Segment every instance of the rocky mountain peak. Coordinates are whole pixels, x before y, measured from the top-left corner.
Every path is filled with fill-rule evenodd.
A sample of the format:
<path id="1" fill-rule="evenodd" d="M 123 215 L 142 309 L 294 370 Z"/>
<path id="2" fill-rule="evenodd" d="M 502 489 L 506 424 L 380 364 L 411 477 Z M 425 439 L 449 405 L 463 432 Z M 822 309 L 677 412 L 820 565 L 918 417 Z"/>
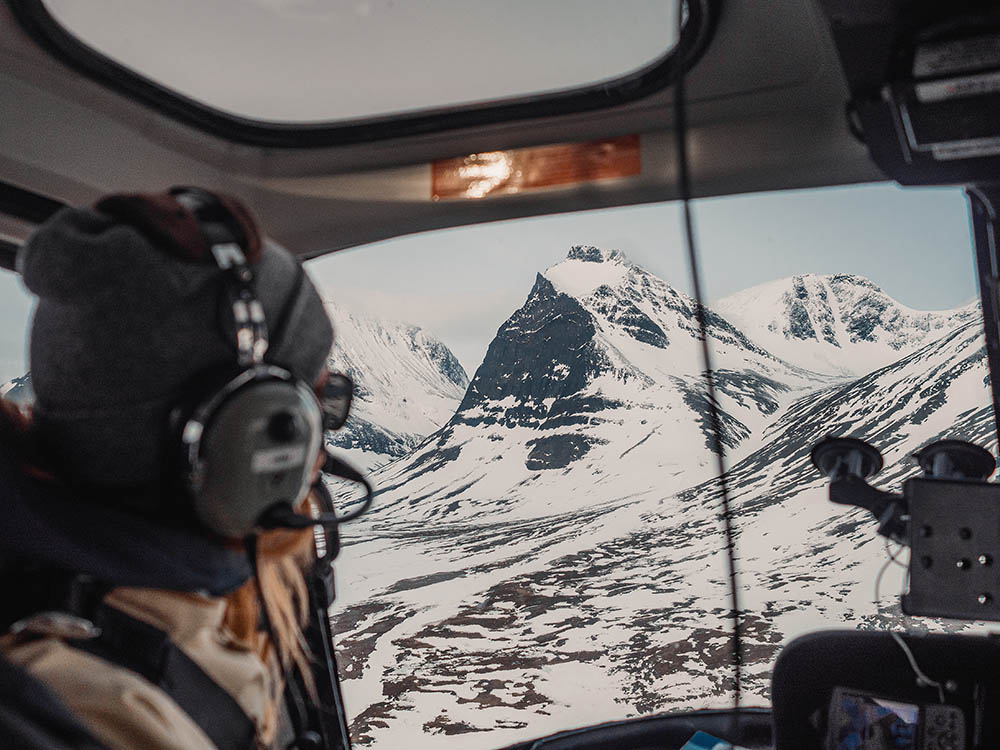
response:
<path id="1" fill-rule="evenodd" d="M 616 249 L 605 249 L 590 245 L 575 245 L 571 247 L 567 256 L 567 260 L 576 260 L 595 263 L 612 262 L 628 263 L 627 259 L 621 251 Z"/>
<path id="2" fill-rule="evenodd" d="M 452 731 L 464 748 L 494 747 L 538 735 L 537 714 L 569 726 L 596 721 L 594 705 L 577 706 L 576 683 L 607 685 L 607 716 L 701 706 L 728 690 L 712 654 L 725 628 L 724 586 L 706 586 L 706 573 L 725 553 L 718 537 L 712 406 L 704 385 L 696 302 L 638 267 L 612 261 L 603 251 L 575 247 L 569 258 L 538 276 L 526 301 L 502 324 L 455 417 L 402 458 L 377 469 L 378 498 L 371 514 L 347 529 L 350 551 L 338 568 L 345 580 L 362 580 L 334 612 L 348 700 L 357 714 L 351 728 L 370 745 L 391 744 L 399 726 L 423 726 L 426 735 Z M 938 437 L 958 437 L 993 446 L 995 429 L 981 326 L 975 307 L 941 312 L 910 311 L 861 276 L 801 274 L 737 293 L 705 312 L 715 357 L 715 401 L 730 462 L 727 474 L 741 529 L 740 574 L 762 609 L 747 609 L 747 695 L 766 704 L 771 664 L 782 642 L 836 619 L 888 627 L 900 617 L 886 585 L 872 614 L 871 585 L 885 561 L 871 523 L 826 503 L 827 485 L 807 458 L 812 443 L 831 433 L 869 439 L 887 454 L 887 471 L 878 481 L 888 489 L 912 470 L 904 455 Z"/>

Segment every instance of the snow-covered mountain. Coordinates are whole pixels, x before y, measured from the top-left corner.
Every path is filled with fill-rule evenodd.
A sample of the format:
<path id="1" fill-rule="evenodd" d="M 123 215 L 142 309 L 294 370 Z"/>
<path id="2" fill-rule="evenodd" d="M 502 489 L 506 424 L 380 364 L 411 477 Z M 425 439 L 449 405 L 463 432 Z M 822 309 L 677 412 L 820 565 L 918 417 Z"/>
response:
<path id="1" fill-rule="evenodd" d="M 453 418 L 410 455 L 376 472 L 376 510 L 345 531 L 345 551 L 338 565 L 337 641 L 352 729 L 358 745 L 488 748 L 568 727 L 661 710 L 726 705 L 729 693 L 726 561 L 719 526 L 714 460 L 709 448 L 694 302 L 614 252 L 577 246 L 566 260 L 537 277 L 525 304 L 502 325 Z M 914 467 L 903 456 L 940 437 L 959 437 L 995 448 L 981 322 L 975 309 L 932 314 L 921 342 L 921 323 L 887 297 L 864 340 L 859 315 L 831 328 L 863 374 L 853 378 L 823 364 L 808 339 L 783 336 L 790 308 L 770 309 L 765 318 L 776 323 L 781 358 L 724 316 L 706 311 L 717 372 L 737 523 L 749 701 L 766 703 L 770 667 L 782 641 L 809 628 L 883 623 L 899 616 L 893 600 L 900 576 L 885 575 L 878 608 L 870 603 L 875 579 L 887 558 L 866 514 L 827 503 L 822 479 L 807 460 L 810 447 L 828 432 L 859 435 L 884 449 L 888 467 L 879 485 L 891 486 Z M 856 313 L 875 288 L 858 277 L 826 277 Z M 863 345 L 900 353 L 894 360 L 881 361 Z"/>
<path id="2" fill-rule="evenodd" d="M 334 345 L 330 359 L 330 367 L 351 377 L 356 386 L 351 414 L 344 428 L 328 436 L 328 443 L 365 470 L 379 466 L 408 453 L 425 437 L 448 421 L 468 386 L 468 377 L 461 365 L 449 349 L 430 334 L 415 326 L 379 320 L 348 311 L 328 301 L 325 307 L 334 327 Z"/>
<path id="3" fill-rule="evenodd" d="M 24 375 L 13 379 L 1 385 L 0 386 L 0 396 L 8 400 L 23 406 L 27 406 L 34 402 L 35 396 L 31 387 L 30 372 Z"/>
<path id="4" fill-rule="evenodd" d="M 789 362 L 814 371 L 838 375 L 859 376 L 895 361 L 919 348 L 962 322 L 978 317 L 978 307 L 975 303 L 956 310 L 933 312 L 916 311 L 901 305 L 866 278 L 848 274 L 826 275 L 805 274 L 765 283 L 723 298 L 712 307 L 740 329 L 756 344 Z"/>
<path id="5" fill-rule="evenodd" d="M 379 477 L 383 487 L 377 512 L 380 516 L 441 521 L 493 517 L 536 517 L 591 504 L 603 504 L 645 493 L 657 495 L 689 486 L 694 478 L 712 476 L 716 461 L 708 450 L 710 433 L 694 301 L 613 251 L 574 246 L 566 260 L 539 275 L 524 305 L 501 326 L 457 411 L 442 431 Z M 831 382 L 780 361 L 753 344 L 725 320 L 709 312 L 709 333 L 715 350 L 725 443 L 736 449 L 796 392 Z M 619 480 L 623 474 L 632 477 L 624 486 Z"/>
<path id="6" fill-rule="evenodd" d="M 883 539 L 875 534 L 877 524 L 869 512 L 829 504 L 825 481 L 810 464 L 809 449 L 828 434 L 856 436 L 880 448 L 887 467 L 871 481 L 882 489 L 900 492 L 903 480 L 919 472 L 911 455 L 931 442 L 949 437 L 968 440 L 998 453 L 981 319 L 971 319 L 888 366 L 846 384 L 824 389 L 796 401 L 766 428 L 758 438 L 760 448 L 730 468 L 731 497 L 736 513 L 744 605 L 749 611 L 769 613 L 770 631 L 788 638 L 807 630 L 828 626 L 904 626 L 897 603 L 902 581 L 898 572 L 884 576 L 876 607 L 873 603 L 879 570 L 889 564 Z M 704 484 L 681 494 L 688 501 L 711 495 L 713 488 Z M 961 630 L 972 626 L 958 622 L 930 623 L 920 618 L 913 624 Z M 770 664 L 757 665 L 759 695 L 765 694 Z M 767 645 L 753 636 L 747 643 L 751 650 Z"/>

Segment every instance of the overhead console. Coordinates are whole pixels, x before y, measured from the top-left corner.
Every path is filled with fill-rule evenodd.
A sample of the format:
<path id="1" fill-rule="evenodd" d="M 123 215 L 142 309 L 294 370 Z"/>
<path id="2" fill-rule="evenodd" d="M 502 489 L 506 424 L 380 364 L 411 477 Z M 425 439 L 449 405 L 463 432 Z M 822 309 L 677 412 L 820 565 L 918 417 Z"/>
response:
<path id="1" fill-rule="evenodd" d="M 851 129 L 866 144 L 874 161 L 888 176 L 904 185 L 989 183 L 1000 178 L 1000 10 L 995 3 L 976 0 L 865 3 L 848 0 L 821 0 L 829 22 L 851 93 L 846 113 Z"/>

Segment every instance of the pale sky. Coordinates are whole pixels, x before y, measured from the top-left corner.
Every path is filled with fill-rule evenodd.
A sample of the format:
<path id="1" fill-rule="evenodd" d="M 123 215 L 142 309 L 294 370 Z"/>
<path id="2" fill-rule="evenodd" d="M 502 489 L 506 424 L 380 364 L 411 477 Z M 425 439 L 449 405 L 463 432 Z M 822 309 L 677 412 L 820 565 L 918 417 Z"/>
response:
<path id="1" fill-rule="evenodd" d="M 337 253 L 310 262 L 307 266 L 326 295 L 345 306 L 378 317 L 400 320 L 427 328 L 451 348 L 471 376 L 500 324 L 525 301 L 536 273 L 564 259 L 572 244 L 589 244 L 622 250 L 630 260 L 659 276 L 678 289 L 690 294 L 689 269 L 680 233 L 678 203 L 601 210 L 478 225 L 409 236 Z M 868 277 L 901 303 L 920 310 L 949 309 L 971 301 L 977 293 L 967 203 L 961 189 L 902 189 L 888 184 L 772 193 L 698 201 L 695 205 L 695 225 L 702 263 L 703 287 L 709 301 L 763 282 L 802 273 L 853 273 Z"/>
<path id="2" fill-rule="evenodd" d="M 589 244 L 616 249 L 682 291 L 690 292 L 689 271 L 679 231 L 679 206 L 675 203 L 592 211 L 471 226 L 408 236 L 330 255 L 306 264 L 325 296 L 348 308 L 377 317 L 404 321 L 427 329 L 451 348 L 471 376 L 499 326 L 526 300 L 536 273 L 562 260 L 573 244 Z M 903 304 L 921 310 L 954 308 L 971 300 L 977 294 L 966 200 L 960 189 L 901 189 L 887 184 L 772 193 L 698 201 L 695 210 L 697 237 L 702 259 L 704 284 L 709 301 L 762 282 L 802 273 L 856 273 L 870 279 Z M 0 276 L 0 384 L 27 371 L 24 335 L 31 302 L 15 274 L 2 272 Z"/>

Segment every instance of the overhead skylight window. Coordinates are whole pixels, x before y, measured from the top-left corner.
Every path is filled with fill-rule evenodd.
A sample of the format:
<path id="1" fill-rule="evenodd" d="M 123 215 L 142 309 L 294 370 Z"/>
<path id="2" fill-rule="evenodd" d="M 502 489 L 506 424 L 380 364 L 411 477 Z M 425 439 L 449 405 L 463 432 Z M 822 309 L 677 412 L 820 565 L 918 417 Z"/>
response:
<path id="1" fill-rule="evenodd" d="M 274 123 L 329 123 L 504 100 L 573 89 L 621 78 L 665 58 L 677 42 L 677 0 L 622 0 L 613 4 L 598 0 L 505 0 L 501 2 L 366 0 L 175 0 L 168 2 L 149 0 L 45 0 L 44 7 L 57 23 L 94 51 L 171 92 L 228 115 Z"/>

